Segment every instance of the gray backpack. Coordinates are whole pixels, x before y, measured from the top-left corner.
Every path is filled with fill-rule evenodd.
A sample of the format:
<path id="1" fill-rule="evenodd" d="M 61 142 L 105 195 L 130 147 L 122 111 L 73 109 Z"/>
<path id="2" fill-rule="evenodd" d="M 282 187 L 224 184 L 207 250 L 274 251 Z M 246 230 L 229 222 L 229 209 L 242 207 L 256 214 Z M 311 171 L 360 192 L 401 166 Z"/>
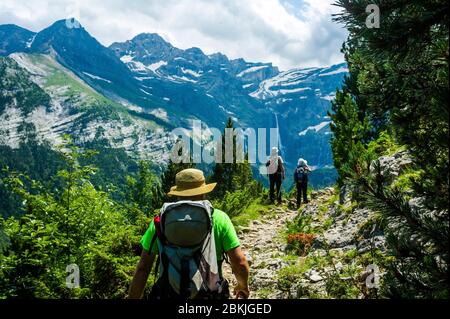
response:
<path id="1" fill-rule="evenodd" d="M 215 246 L 215 241 L 213 229 L 213 209 L 210 201 L 180 201 L 175 203 L 167 203 L 163 205 L 159 215 L 155 219 L 156 235 L 158 239 L 159 257 L 159 275 L 157 283 L 153 287 L 151 297 L 160 299 L 173 298 L 191 299 L 198 298 L 214 299 L 223 298 L 228 292 L 228 286 L 220 279 Z"/>

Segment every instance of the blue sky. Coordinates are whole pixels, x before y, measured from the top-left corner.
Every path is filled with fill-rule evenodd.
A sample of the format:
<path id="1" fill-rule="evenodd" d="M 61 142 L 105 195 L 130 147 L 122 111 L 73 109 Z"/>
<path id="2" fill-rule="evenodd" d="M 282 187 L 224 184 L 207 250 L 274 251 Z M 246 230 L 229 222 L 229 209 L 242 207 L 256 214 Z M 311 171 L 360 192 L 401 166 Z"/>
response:
<path id="1" fill-rule="evenodd" d="M 175 46 L 184 49 L 195 46 L 200 48 L 206 53 L 222 52 L 231 58 L 242 57 L 249 61 L 272 62 L 283 70 L 296 67 L 324 66 L 342 62 L 344 58 L 340 51 L 342 43 L 347 38 L 347 32 L 341 25 L 331 22 L 331 15 L 339 10 L 331 5 L 335 0 L 116 0 L 100 1 L 78 0 L 0 0 L 0 24 L 14 23 L 34 31 L 39 31 L 57 20 L 73 16 L 77 17 L 85 28 L 105 46 L 117 41 L 125 41 L 142 32 L 157 32 Z"/>

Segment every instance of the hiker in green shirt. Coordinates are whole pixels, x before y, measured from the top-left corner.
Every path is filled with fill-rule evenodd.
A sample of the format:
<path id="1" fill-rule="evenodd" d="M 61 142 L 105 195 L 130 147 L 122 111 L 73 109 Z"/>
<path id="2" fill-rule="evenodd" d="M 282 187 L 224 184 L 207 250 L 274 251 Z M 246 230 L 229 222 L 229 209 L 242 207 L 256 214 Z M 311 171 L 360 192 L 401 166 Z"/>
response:
<path id="1" fill-rule="evenodd" d="M 174 298 L 222 299 L 229 297 L 228 283 L 222 276 L 221 266 L 224 259 L 228 259 L 238 284 L 234 290 L 236 298 L 248 298 L 250 293 L 248 285 L 249 265 L 240 247 L 240 243 L 233 225 L 227 214 L 217 209 L 213 209 L 209 201 L 205 200 L 207 194 L 214 190 L 215 184 L 206 184 L 203 172 L 195 169 L 186 169 L 176 174 L 176 184 L 168 194 L 172 196 L 177 196 L 178 202 L 164 204 L 159 215 L 153 221 L 140 241 L 143 249 L 134 277 L 130 286 L 128 298 L 142 298 L 148 277 L 152 269 L 156 257 L 159 256 L 159 274 L 158 281 L 154 286 L 150 297 L 159 299 Z"/>

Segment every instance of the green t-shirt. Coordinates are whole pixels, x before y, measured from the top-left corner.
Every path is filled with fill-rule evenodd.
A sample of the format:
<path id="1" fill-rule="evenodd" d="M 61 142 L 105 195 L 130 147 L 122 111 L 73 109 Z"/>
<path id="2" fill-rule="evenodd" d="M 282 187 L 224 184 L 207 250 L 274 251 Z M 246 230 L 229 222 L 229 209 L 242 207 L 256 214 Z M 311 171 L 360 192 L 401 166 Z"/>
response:
<path id="1" fill-rule="evenodd" d="M 213 229 L 215 238 L 215 242 L 217 258 L 219 265 L 220 265 L 223 258 L 222 256 L 224 253 L 240 246 L 240 243 L 234 227 L 228 215 L 221 210 L 215 209 L 213 215 Z M 149 251 L 152 240 L 155 233 L 155 226 L 152 220 L 148 229 L 140 241 L 142 246 L 144 250 Z M 155 242 L 152 248 L 152 253 L 157 254 L 158 252 L 158 246 L 155 239 Z"/>

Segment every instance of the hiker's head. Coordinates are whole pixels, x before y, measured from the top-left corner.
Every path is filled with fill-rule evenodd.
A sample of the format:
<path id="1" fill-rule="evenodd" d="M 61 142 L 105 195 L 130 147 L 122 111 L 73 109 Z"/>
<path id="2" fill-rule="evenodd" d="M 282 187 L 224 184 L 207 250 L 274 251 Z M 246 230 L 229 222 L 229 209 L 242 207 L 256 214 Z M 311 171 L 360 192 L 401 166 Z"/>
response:
<path id="1" fill-rule="evenodd" d="M 183 197 L 179 196 L 176 198 L 180 201 L 182 200 L 197 201 L 202 201 L 207 199 L 207 195 L 205 194 L 201 195 L 195 196 Z"/>
<path id="2" fill-rule="evenodd" d="M 171 196 L 175 196 L 182 200 L 191 200 L 195 201 L 199 200 L 203 200 L 206 198 L 206 194 L 210 193 L 215 187 L 217 183 L 206 184 L 205 178 L 203 172 L 197 169 L 185 169 L 177 174 L 175 179 L 176 185 L 172 187 L 168 195 Z"/>
<path id="3" fill-rule="evenodd" d="M 271 156 L 277 156 L 279 152 L 278 148 L 277 147 L 273 147 L 271 151 Z"/>
<path id="4" fill-rule="evenodd" d="M 298 166 L 307 166 L 307 161 L 305 159 L 301 158 L 298 160 Z"/>

